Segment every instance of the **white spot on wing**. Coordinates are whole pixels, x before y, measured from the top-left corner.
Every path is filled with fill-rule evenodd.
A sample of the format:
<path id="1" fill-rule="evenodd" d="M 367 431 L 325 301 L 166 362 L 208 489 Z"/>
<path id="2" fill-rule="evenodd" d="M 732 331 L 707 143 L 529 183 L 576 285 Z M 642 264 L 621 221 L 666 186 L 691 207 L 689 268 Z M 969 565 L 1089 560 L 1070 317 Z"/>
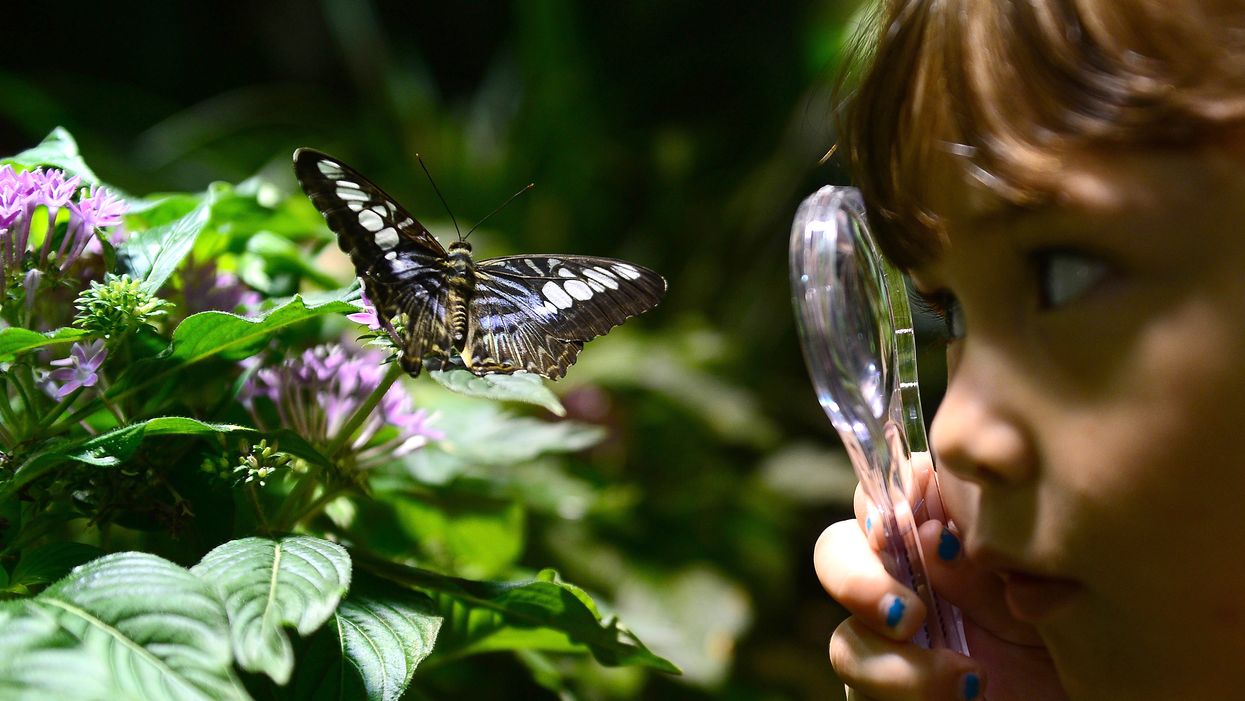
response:
<path id="1" fill-rule="evenodd" d="M 379 247 L 386 250 L 393 249 L 399 243 L 399 237 L 396 230 L 391 227 L 387 227 L 375 234 L 374 240 Z"/>
<path id="2" fill-rule="evenodd" d="M 618 283 L 614 276 L 607 270 L 597 267 L 584 269 L 583 274 L 591 280 L 593 280 L 610 289 L 618 289 Z"/>
<path id="3" fill-rule="evenodd" d="M 358 221 L 361 226 L 371 232 L 376 232 L 384 228 L 385 224 L 381 217 L 373 211 L 369 209 L 358 213 Z"/>
<path id="4" fill-rule="evenodd" d="M 562 267 L 557 270 L 557 274 L 561 277 L 566 278 L 571 278 L 575 277 L 575 273 L 568 268 Z"/>
<path id="5" fill-rule="evenodd" d="M 635 267 L 625 263 L 619 263 L 612 266 L 613 270 L 623 277 L 633 280 L 640 278 L 642 276 Z"/>
<path id="6" fill-rule="evenodd" d="M 348 180 L 344 179 L 339 179 L 335 181 L 339 189 L 341 188 L 360 189 L 359 184 L 353 181 Z"/>
<path id="7" fill-rule="evenodd" d="M 346 202 L 346 206 L 351 210 L 355 212 L 359 212 L 363 210 L 364 206 L 363 202 L 354 201 Z"/>
<path id="8" fill-rule="evenodd" d="M 572 299 L 557 283 L 550 281 L 545 284 L 542 288 L 542 292 L 547 300 L 559 308 L 564 309 L 570 307 L 573 303 Z"/>
<path id="9" fill-rule="evenodd" d="M 569 280 L 562 285 L 566 292 L 572 297 L 578 300 L 585 300 L 590 299 L 593 295 L 592 289 L 586 284 L 579 280 Z"/>
<path id="10" fill-rule="evenodd" d="M 368 200 L 368 195 L 360 190 L 342 186 L 345 181 L 339 181 L 339 186 L 336 191 L 337 196 L 343 200 L 364 202 Z"/>
<path id="11" fill-rule="evenodd" d="M 376 205 L 370 208 L 374 212 L 378 215 L 383 217 L 389 215 L 389 210 L 383 205 Z"/>
<path id="12" fill-rule="evenodd" d="M 319 171 L 326 176 L 333 176 L 342 174 L 342 170 L 339 164 L 326 160 L 319 160 L 316 165 Z"/>

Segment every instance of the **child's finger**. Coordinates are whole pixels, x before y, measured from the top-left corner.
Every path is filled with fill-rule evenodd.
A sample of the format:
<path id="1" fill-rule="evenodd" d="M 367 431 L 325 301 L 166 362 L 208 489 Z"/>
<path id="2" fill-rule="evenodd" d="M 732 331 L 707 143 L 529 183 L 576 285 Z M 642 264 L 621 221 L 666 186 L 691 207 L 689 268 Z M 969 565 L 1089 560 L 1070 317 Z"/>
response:
<path id="1" fill-rule="evenodd" d="M 1039 645 L 1041 642 L 1032 626 L 1016 620 L 1007 608 L 1001 579 L 994 574 L 977 567 L 964 556 L 958 535 L 939 521 L 928 521 L 919 527 L 918 531 L 932 588 L 943 599 L 959 608 L 964 615 L 999 638 L 1019 645 Z"/>
<path id="2" fill-rule="evenodd" d="M 819 538 L 814 551 L 814 565 L 819 578 L 827 592 L 854 615 L 881 634 L 897 641 L 909 640 L 917 631 L 925 618 L 925 606 L 915 593 L 892 578 L 885 570 L 877 554 L 870 546 L 859 525 L 854 521 L 849 520 L 836 523 L 827 528 Z"/>
<path id="3" fill-rule="evenodd" d="M 835 673 L 857 694 L 848 698 L 867 698 L 879 701 L 963 701 L 983 698 L 984 677 L 971 659 L 947 650 L 930 650 L 908 643 L 897 642 L 879 635 L 856 617 L 850 617 L 837 628 L 830 641 L 829 654 Z"/>

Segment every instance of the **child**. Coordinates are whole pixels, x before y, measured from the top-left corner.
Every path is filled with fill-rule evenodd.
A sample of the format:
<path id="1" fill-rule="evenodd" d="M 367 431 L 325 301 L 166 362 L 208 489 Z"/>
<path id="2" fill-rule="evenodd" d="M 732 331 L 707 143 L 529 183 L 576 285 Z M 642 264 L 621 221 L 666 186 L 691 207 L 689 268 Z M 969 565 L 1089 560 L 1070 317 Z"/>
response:
<path id="1" fill-rule="evenodd" d="M 1245 425 L 1245 1 L 1151 0 L 895 0 L 884 3 L 871 64 L 861 73 L 845 123 L 844 143 L 881 244 L 947 322 L 949 382 L 931 431 L 938 486 L 926 492 L 933 514 L 945 510 L 949 525 L 928 521 L 921 530 L 934 587 L 962 611 L 971 658 L 907 643 L 925 615 L 918 598 L 886 575 L 865 536 L 863 499 L 858 498 L 857 519 L 832 525 L 816 544 L 815 563 L 822 584 L 851 614 L 830 639 L 830 659 L 853 699 L 1130 700 L 1245 699 L 1245 458 L 1233 447 Z"/>

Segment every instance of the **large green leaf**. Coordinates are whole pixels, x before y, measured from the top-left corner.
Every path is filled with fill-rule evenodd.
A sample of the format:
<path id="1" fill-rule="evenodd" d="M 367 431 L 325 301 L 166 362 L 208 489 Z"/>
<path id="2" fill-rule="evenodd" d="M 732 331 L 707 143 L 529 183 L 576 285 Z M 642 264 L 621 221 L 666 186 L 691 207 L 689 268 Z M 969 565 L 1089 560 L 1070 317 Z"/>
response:
<path id="1" fill-rule="evenodd" d="M 651 652 L 615 618 L 603 622 L 590 597 L 578 587 L 561 581 L 553 570 L 544 570 L 534 579 L 515 583 L 466 580 L 412 567 L 370 559 L 361 562 L 356 558 L 357 564 L 401 584 L 434 592 L 446 618 L 452 622 L 442 633 L 438 654 L 460 655 L 500 649 L 540 649 L 566 651 L 588 650 L 601 663 L 610 666 L 637 665 L 679 674 L 678 667 Z M 465 613 L 466 625 L 459 626 Z"/>
<path id="2" fill-rule="evenodd" d="M 40 144 L 13 157 L 0 159 L 1 163 L 9 163 L 29 168 L 40 166 L 50 166 L 63 170 L 68 174 L 79 176 L 85 184 L 97 184 L 100 180 L 87 165 L 81 156 L 77 143 L 70 133 L 62 127 L 55 127 Z"/>
<path id="3" fill-rule="evenodd" d="M 140 696 L 123 692 L 113 685 L 105 659 L 99 655 L 89 654 L 80 647 L 80 639 L 61 626 L 55 617 L 37 610 L 24 601 L 13 601 L 0 605 L 0 698 L 12 701 L 44 701 L 48 699 L 74 699 L 80 701 L 111 701 L 115 699 L 142 701 Z"/>
<path id="4" fill-rule="evenodd" d="M 177 220 L 136 233 L 125 243 L 120 252 L 129 264 L 133 277 L 142 280 L 142 287 L 147 293 L 155 294 L 164 284 L 193 247 L 196 239 L 208 223 L 215 199 L 210 189 L 208 195 L 191 211 Z"/>
<path id="5" fill-rule="evenodd" d="M 69 693 L 61 698 L 181 699 L 210 701 L 249 698 L 232 671 L 228 624 L 224 606 L 207 584 L 173 563 L 147 553 L 118 553 L 85 564 L 35 598 L 10 602 L 4 610 L 11 617 L 1 628 L 0 647 L 6 654 L 0 668 L 0 689 L 17 688 L 29 698 L 39 698 L 32 685 L 85 686 L 88 693 Z M 39 678 L 58 673 L 52 661 L 61 661 L 60 674 L 81 675 L 81 679 L 35 679 L 23 659 L 42 668 Z M 34 634 L 17 637 L 9 632 L 21 629 Z"/>
<path id="6" fill-rule="evenodd" d="M 441 410 L 436 427 L 445 435 L 444 440 L 438 441 L 410 455 L 405 461 L 415 476 L 422 481 L 435 484 L 445 483 L 475 467 L 504 467 L 528 461 L 546 454 L 580 451 L 599 443 L 605 436 L 605 430 L 593 425 L 571 421 L 551 422 L 512 414 L 493 403 L 472 402 L 458 405 L 433 406 Z M 487 477 L 495 481 L 499 475 L 492 470 Z"/>
<path id="7" fill-rule="evenodd" d="M 218 355 L 226 359 L 235 360 L 250 356 L 276 331 L 311 318 L 331 313 L 350 314 L 358 311 L 357 307 L 339 299 L 330 300 L 319 304 L 307 305 L 300 296 L 296 295 L 288 302 L 258 317 L 244 317 L 225 312 L 209 311 L 192 315 L 179 324 L 173 334 L 170 359 L 184 363 L 194 363 L 209 357 Z"/>
<path id="8" fill-rule="evenodd" d="M 18 327 L 9 327 L 0 330 L 0 362 L 11 360 L 17 353 L 50 345 L 69 343 L 86 336 L 88 332 L 75 328 L 65 327 L 45 333 L 38 332 Z"/>
<path id="9" fill-rule="evenodd" d="M 287 684 L 294 664 L 294 653 L 285 627 L 292 628 L 305 637 L 317 630 L 331 616 L 350 585 L 351 567 L 349 555 L 340 545 L 321 539 L 304 536 L 289 536 L 278 540 L 247 538 L 226 543 L 212 550 L 190 571 L 214 587 L 225 602 L 235 658 L 244 670 L 266 674 L 279 684 Z"/>
<path id="10" fill-rule="evenodd" d="M 432 650 L 443 622 L 433 601 L 424 594 L 399 587 L 389 582 L 362 574 L 339 606 L 332 622 L 318 633 L 300 654 L 294 677 L 281 696 L 288 699 L 327 701 L 353 701 L 358 698 L 373 701 L 396 701 L 405 692 L 417 667 Z"/>
<path id="11" fill-rule="evenodd" d="M 451 391 L 474 397 L 496 400 L 515 401 L 533 404 L 544 407 L 556 415 L 564 416 L 566 411 L 552 391 L 548 389 L 540 375 L 524 372 L 509 374 L 494 374 L 478 376 L 464 369 L 455 369 L 447 371 L 435 370 L 429 373 L 434 380 Z"/>

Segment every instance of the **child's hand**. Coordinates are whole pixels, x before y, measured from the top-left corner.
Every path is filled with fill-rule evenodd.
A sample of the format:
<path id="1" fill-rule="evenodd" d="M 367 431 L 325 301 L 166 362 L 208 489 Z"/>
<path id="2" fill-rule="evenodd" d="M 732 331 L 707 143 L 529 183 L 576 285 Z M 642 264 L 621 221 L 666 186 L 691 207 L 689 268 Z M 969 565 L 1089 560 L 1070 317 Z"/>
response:
<path id="1" fill-rule="evenodd" d="M 1007 609 L 1001 580 L 994 574 L 976 567 L 962 552 L 958 538 L 943 526 L 943 507 L 927 464 L 914 466 L 914 477 L 933 518 L 920 526 L 919 531 L 932 587 L 949 603 L 960 607 L 971 659 L 947 650 L 928 650 L 908 642 L 924 621 L 925 607 L 916 594 L 888 576 L 875 550 L 880 534 L 866 534 L 868 503 L 858 486 L 856 494 L 856 519 L 833 524 L 819 537 L 814 556 L 816 570 L 825 589 L 853 614 L 837 628 L 830 641 L 830 658 L 835 671 L 848 687 L 850 701 L 922 699 L 984 699 L 988 682 L 990 701 L 1048 701 L 1066 698 L 1045 649 L 1032 627 L 1014 619 Z"/>

